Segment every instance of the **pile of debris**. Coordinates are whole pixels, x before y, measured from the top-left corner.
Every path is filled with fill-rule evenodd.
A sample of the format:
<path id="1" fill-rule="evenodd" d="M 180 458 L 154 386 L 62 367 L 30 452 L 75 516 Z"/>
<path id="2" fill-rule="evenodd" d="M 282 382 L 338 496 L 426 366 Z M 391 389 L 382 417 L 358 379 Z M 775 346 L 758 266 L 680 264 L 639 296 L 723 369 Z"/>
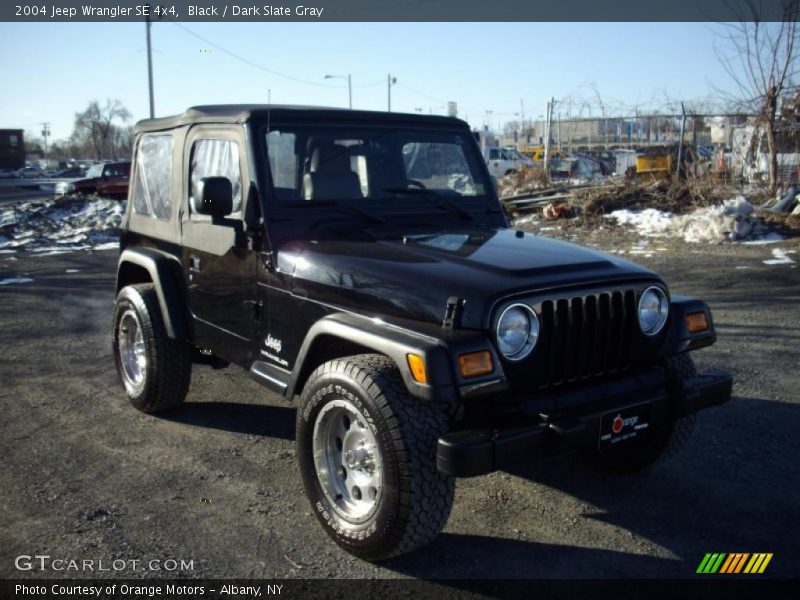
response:
<path id="1" fill-rule="evenodd" d="M 80 250 L 109 248 L 118 246 L 118 231 L 125 208 L 125 202 L 99 198 L 63 198 L 65 199 L 22 203 L 0 208 L 0 253 L 8 254 L 20 250 L 51 254 Z"/>
<path id="2" fill-rule="evenodd" d="M 576 226 L 595 227 L 600 219 L 607 223 L 633 227 L 641 236 L 675 238 L 692 243 L 718 243 L 726 241 L 775 241 L 782 238 L 772 225 L 779 223 L 778 231 L 794 235 L 800 228 L 800 190 L 792 188 L 778 198 L 765 203 L 759 190 L 748 190 L 747 195 L 735 193 L 733 189 L 720 186 L 718 182 L 701 180 L 689 181 L 664 179 L 652 182 L 609 180 L 600 183 L 553 187 L 502 199 L 508 211 L 520 223 L 538 217 L 547 220 L 576 218 Z"/>
<path id="3" fill-rule="evenodd" d="M 499 178 L 497 182 L 498 195 L 502 198 L 524 195 L 532 191 L 548 188 L 550 185 L 545 175 L 543 168 L 542 167 L 526 167 Z"/>

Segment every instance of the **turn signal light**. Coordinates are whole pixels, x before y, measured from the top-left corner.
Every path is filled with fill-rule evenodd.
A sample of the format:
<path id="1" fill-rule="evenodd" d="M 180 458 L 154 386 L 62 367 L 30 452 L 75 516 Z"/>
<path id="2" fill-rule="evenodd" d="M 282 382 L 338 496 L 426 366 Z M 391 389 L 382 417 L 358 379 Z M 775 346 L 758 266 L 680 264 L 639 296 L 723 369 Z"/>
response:
<path id="1" fill-rule="evenodd" d="M 407 354 L 407 360 L 413 379 L 417 382 L 423 384 L 427 384 L 427 377 L 424 359 L 422 356 L 415 354 Z"/>
<path id="2" fill-rule="evenodd" d="M 459 369 L 462 376 L 466 378 L 474 377 L 488 374 L 494 371 L 491 355 L 489 351 L 483 351 L 473 352 L 459 355 L 458 359 Z"/>
<path id="3" fill-rule="evenodd" d="M 706 313 L 704 312 L 699 312 L 695 313 L 691 313 L 685 316 L 686 327 L 690 333 L 696 333 L 705 331 L 709 328 Z"/>

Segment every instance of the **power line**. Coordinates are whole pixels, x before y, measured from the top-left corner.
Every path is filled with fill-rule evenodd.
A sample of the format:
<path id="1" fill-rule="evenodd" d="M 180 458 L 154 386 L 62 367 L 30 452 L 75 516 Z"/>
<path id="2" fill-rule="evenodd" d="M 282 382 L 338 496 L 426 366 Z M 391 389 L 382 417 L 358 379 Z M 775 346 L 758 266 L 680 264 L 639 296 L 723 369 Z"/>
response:
<path id="1" fill-rule="evenodd" d="M 446 104 L 446 101 L 433 97 L 410 86 L 404 83 L 395 84 L 406 88 L 415 93 L 428 99 L 436 102 L 442 104 Z"/>
<path id="2" fill-rule="evenodd" d="M 194 32 L 181 24 L 177 22 L 171 22 L 176 26 L 197 39 L 227 55 L 248 65 L 273 75 L 297 82 L 318 87 L 333 89 L 339 89 L 340 86 L 336 85 L 326 84 L 289 75 L 264 66 L 231 51 Z M 382 80 L 360 85 L 353 85 L 352 87 L 357 89 L 376 86 L 383 84 Z"/>

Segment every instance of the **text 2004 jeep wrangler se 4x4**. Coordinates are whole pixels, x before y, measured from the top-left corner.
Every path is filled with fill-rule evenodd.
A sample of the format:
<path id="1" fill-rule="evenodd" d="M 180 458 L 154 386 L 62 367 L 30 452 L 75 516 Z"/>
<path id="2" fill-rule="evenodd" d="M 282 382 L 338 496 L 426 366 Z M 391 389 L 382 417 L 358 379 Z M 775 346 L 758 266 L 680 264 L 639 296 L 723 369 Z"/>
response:
<path id="1" fill-rule="evenodd" d="M 344 549 L 370 560 L 410 551 L 434 538 L 447 521 L 454 495 L 454 477 L 478 475 L 550 454 L 578 449 L 602 467 L 626 472 L 641 469 L 681 448 L 693 430 L 696 411 L 730 399 L 732 378 L 721 371 L 697 374 L 688 352 L 715 342 L 710 308 L 699 300 L 670 294 L 660 277 L 636 265 L 577 246 L 511 230 L 469 126 L 454 118 L 280 106 L 196 107 L 179 116 L 143 121 L 137 125 L 129 200 L 121 234 L 113 344 L 118 371 L 131 403 L 146 413 L 176 408 L 185 399 L 193 363 L 245 367 L 253 378 L 290 401 L 299 396 L 296 426 L 297 455 L 306 493 L 324 529 Z"/>

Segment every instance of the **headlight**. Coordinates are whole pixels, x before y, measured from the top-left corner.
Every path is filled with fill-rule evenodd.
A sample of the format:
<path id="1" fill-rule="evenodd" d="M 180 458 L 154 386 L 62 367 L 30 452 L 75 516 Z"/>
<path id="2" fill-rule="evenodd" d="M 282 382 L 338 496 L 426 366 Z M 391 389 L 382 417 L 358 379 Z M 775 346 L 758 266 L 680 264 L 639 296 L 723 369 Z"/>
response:
<path id="1" fill-rule="evenodd" d="M 522 304 L 515 304 L 506 308 L 501 314 L 497 322 L 496 333 L 496 339 L 499 351 L 507 360 L 518 361 L 526 357 L 533 349 L 537 341 L 539 333 L 539 323 L 535 313 L 529 306 Z"/>
<path id="2" fill-rule="evenodd" d="M 661 331 L 667 319 L 669 308 L 667 299 L 664 291 L 657 287 L 650 287 L 644 291 L 639 301 L 638 308 L 638 317 L 641 330 L 646 335 L 651 336 L 655 335 Z"/>

